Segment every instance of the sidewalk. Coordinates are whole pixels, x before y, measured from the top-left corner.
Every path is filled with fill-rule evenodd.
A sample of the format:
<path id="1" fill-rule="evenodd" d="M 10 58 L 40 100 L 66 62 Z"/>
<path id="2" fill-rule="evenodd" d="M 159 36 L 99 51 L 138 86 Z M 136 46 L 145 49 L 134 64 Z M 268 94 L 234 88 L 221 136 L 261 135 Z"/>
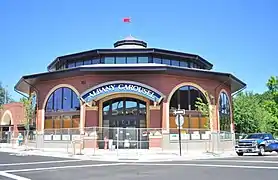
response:
<path id="1" fill-rule="evenodd" d="M 232 151 L 213 153 L 208 152 L 196 151 L 183 152 L 181 156 L 179 155 L 179 151 L 172 151 L 152 150 L 126 149 L 112 150 L 114 151 L 100 149 L 96 150 L 92 149 L 83 149 L 79 155 L 73 155 L 71 148 L 67 149 L 58 148 L 54 148 L 34 149 L 36 148 L 22 146 L 12 147 L 8 145 L 4 145 L 0 146 L 0 151 L 23 156 L 30 155 L 49 156 L 61 158 L 69 158 L 89 160 L 110 161 L 170 161 L 189 160 L 198 159 L 221 158 L 227 157 L 231 157 L 236 156 L 236 153 Z M 75 151 L 78 153 L 78 150 Z"/>

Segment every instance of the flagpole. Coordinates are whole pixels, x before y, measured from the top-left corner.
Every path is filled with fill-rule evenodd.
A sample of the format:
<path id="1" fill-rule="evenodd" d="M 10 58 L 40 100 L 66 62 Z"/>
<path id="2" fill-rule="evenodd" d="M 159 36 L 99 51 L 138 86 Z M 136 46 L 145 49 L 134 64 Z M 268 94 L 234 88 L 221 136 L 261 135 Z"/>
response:
<path id="1" fill-rule="evenodd" d="M 131 22 L 131 17 L 125 17 L 124 19 L 123 17 L 123 22 L 127 24 L 127 28 L 126 28 L 128 32 L 128 33 L 131 37 L 131 32 L 129 31 L 132 31 L 128 28 L 131 28 L 131 24 L 130 26 Z"/>

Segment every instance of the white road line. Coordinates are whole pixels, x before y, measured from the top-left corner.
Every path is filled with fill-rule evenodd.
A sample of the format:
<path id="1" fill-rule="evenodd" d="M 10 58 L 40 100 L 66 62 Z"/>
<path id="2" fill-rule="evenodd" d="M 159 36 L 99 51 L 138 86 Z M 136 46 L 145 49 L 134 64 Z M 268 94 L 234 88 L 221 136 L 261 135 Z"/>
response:
<path id="1" fill-rule="evenodd" d="M 200 162 L 204 161 L 215 162 L 231 162 L 246 163 L 262 163 L 266 164 L 270 163 L 271 164 L 278 164 L 278 161 L 266 161 L 260 160 L 262 161 L 247 160 L 228 160 L 212 159 L 204 159 L 202 160 L 192 160 L 196 162 L 196 161 L 200 161 Z"/>
<path id="2" fill-rule="evenodd" d="M 56 163 L 71 162 L 87 161 L 89 160 L 84 160 L 76 159 L 74 160 L 66 160 L 54 161 L 50 161 L 34 162 L 18 163 L 2 164 L 0 164 L 0 168 L 2 166 L 14 166 L 25 165 L 40 164 L 45 164 Z"/>
<path id="3" fill-rule="evenodd" d="M 4 172 L 10 173 L 21 172 L 37 171 L 52 170 L 61 169 L 76 168 L 91 167 L 95 167 L 110 166 L 114 166 L 128 164 L 126 163 L 115 163 L 113 164 L 96 164 L 82 165 L 66 166 L 58 166 L 54 167 L 38 168 L 26 169 L 10 170 L 5 170 Z"/>
<path id="4" fill-rule="evenodd" d="M 210 164 L 162 164 L 146 163 L 136 163 L 134 164 L 130 164 L 128 165 L 143 166 L 186 166 L 203 167 L 211 167 L 228 168 L 238 168 L 255 169 L 271 169 L 278 170 L 278 167 L 271 167 L 255 166 L 250 166 L 234 165 L 226 165 Z"/>
<path id="5" fill-rule="evenodd" d="M 10 174 L 6 172 L 1 172 L 0 170 L 0 176 L 7 177 L 11 179 L 20 180 L 31 180 L 31 179 L 19 176 L 12 174 Z"/>

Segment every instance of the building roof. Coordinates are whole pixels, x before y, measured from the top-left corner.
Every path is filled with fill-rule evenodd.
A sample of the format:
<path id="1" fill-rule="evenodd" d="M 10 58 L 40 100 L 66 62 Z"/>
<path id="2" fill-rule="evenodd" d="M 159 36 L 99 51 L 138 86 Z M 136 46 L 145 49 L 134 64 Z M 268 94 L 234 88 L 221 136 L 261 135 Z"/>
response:
<path id="1" fill-rule="evenodd" d="M 208 70 L 191 68 L 171 66 L 170 65 L 162 64 L 147 63 L 145 64 L 101 64 L 85 65 L 69 69 L 55 71 L 51 72 L 47 72 L 23 76 L 15 86 L 15 90 L 24 93 L 28 94 L 30 92 L 30 88 L 35 84 L 40 81 L 45 81 L 60 78 L 64 78 L 87 74 L 109 74 L 117 72 L 126 73 L 146 73 L 153 74 L 162 73 L 169 74 L 184 75 L 194 77 L 213 79 L 218 80 L 224 84 L 227 84 L 231 86 L 231 92 L 234 93 L 246 87 L 246 84 L 237 78 L 233 75 L 229 73 L 225 73 L 212 71 Z"/>

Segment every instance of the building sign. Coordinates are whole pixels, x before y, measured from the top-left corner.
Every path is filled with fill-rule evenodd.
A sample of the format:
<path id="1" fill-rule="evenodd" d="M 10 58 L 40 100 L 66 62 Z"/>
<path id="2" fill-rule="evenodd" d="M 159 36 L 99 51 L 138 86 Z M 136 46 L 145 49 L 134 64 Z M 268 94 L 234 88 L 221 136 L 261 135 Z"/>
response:
<path id="1" fill-rule="evenodd" d="M 98 100 L 98 99 L 113 93 L 130 93 L 139 95 L 144 97 L 152 101 L 159 103 L 162 99 L 164 95 L 149 86 L 137 82 L 127 81 L 111 81 L 113 82 L 109 82 L 101 84 L 90 89 L 81 94 L 81 99 L 85 102 L 87 103 L 93 100 Z"/>

